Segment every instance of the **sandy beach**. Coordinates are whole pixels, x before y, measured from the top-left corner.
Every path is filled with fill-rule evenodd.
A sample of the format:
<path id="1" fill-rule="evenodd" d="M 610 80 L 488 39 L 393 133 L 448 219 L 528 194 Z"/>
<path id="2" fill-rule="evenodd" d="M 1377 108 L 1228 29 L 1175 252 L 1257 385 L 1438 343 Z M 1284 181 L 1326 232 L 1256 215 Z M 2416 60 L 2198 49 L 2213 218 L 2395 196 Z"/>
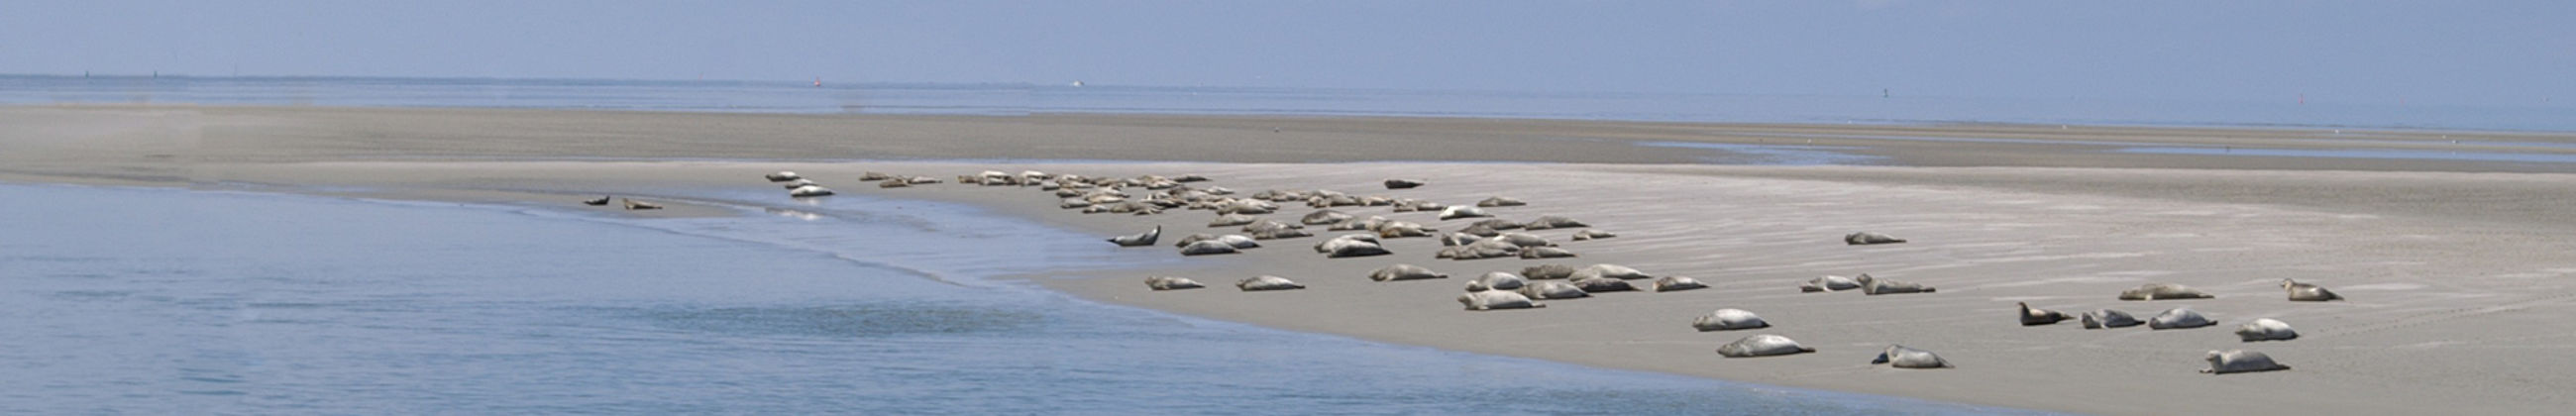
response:
<path id="1" fill-rule="evenodd" d="M 2576 352 L 2576 218 L 2576 164 L 2486 159 L 2496 153 L 2576 158 L 2576 134 L 2026 125 L 1755 125 L 1543 120 L 1097 115 L 1002 117 L 701 114 L 517 110 L 147 106 L 0 107 L 0 181 L 284 192 L 584 209 L 574 202 L 598 194 L 631 195 L 673 207 L 636 216 L 731 215 L 733 204 L 794 208 L 794 200 L 698 201 L 674 196 L 709 189 L 777 189 L 759 174 L 792 169 L 850 196 L 951 201 L 1105 237 L 1165 226 L 1164 245 L 1112 250 L 1141 259 L 1139 268 L 1067 271 L 1018 277 L 1089 299 L 1273 327 L 1454 350 L 1760 383 L 2055 411 L 2104 414 L 2548 413 L 2575 403 L 2576 363 L 2557 356 Z M 1074 213 L 1037 188 L 943 184 L 884 190 L 855 179 L 868 170 L 952 179 L 987 169 L 1113 176 L 1202 174 L 1244 194 L 1266 189 L 1322 189 L 1463 204 L 1498 195 L 1531 203 L 1491 209 L 1503 219 L 1570 216 L 1619 237 L 1571 242 L 1572 229 L 1537 231 L 1579 258 L 1435 260 L 1433 238 L 1388 239 L 1391 256 L 1327 259 L 1308 248 L 1325 237 L 1273 240 L 1242 255 L 1179 258 L 1168 242 L 1188 233 L 1239 233 L 1207 226 L 1207 211 L 1174 210 L 1151 216 Z M 1593 265 L 1601 262 L 1698 279 L 1712 288 L 1668 293 L 1628 292 L 1546 302 L 1546 309 L 1466 312 L 1454 301 L 1468 277 L 1542 264 Z M 2015 322 L 2015 302 L 2072 313 L 2108 307 L 2142 317 L 2185 306 L 2219 322 L 2206 328 L 2085 330 L 2073 322 L 2027 328 Z M 1864 274 L 1937 286 L 1928 294 L 1800 293 L 1797 284 L 1819 276 Z M 2198 373 L 2206 350 L 2262 350 L 2295 370 L 2218 376 Z M 1716 346 L 1756 332 L 1789 336 L 1818 352 L 1780 357 L 1720 358 Z M 1905 371 L 1867 363 L 1889 343 L 1935 351 L 1958 368 Z M 1776 326 L 1758 331 L 1695 332 L 1689 321 L 1718 307 L 1752 310 Z M 2212 291 L 2215 300 L 2116 301 L 2121 290 L 2160 281 Z M 2259 317 L 2289 322 L 2302 336 L 2292 341 L 2240 343 L 2234 326 Z M 1454 231 L 1474 221 L 1378 207 L 1340 208 Z M 2349 301 L 2290 303 L 2277 285 L 2284 278 L 2328 286 Z M 1373 283 L 1368 271 L 1396 263 L 1426 266 L 1452 279 Z M 1252 275 L 1284 275 L 1308 290 L 1254 293 L 1226 287 Z M 1212 288 L 1154 293 L 1139 282 L 1151 275 L 1191 276 Z M 2328 152 L 2364 149 L 2430 157 L 2295 157 L 2254 149 Z M 1910 238 L 1902 245 L 1846 246 L 1840 237 L 1863 230 Z M 1428 181 L 1421 189 L 1387 190 L 1378 184 L 1393 177 Z M 1290 221 L 1314 209 L 1286 203 L 1272 218 Z M 1847 163 L 1801 165 L 1818 157 Z"/>

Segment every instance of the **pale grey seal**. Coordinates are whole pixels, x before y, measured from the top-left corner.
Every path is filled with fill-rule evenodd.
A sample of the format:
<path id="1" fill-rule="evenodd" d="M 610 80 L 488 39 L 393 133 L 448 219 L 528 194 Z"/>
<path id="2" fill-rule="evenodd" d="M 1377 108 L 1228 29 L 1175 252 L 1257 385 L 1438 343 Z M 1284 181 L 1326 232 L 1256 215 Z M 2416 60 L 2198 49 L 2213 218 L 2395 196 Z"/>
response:
<path id="1" fill-rule="evenodd" d="M 1114 237 L 1106 240 L 1122 247 L 1130 247 L 1149 246 L 1155 244 L 1159 237 L 1162 227 L 1158 225 L 1153 229 L 1139 234 Z"/>
<path id="2" fill-rule="evenodd" d="M 804 179 L 800 178 L 785 182 L 780 184 L 783 189 L 793 189 L 804 186 L 819 184 L 809 179 Z"/>
<path id="3" fill-rule="evenodd" d="M 2101 309 L 2085 313 L 2079 318 L 2085 329 L 2098 329 L 2117 328 L 2140 325 L 2144 323 L 2125 312 L 2109 309 Z"/>
<path id="4" fill-rule="evenodd" d="M 1179 249 L 1182 255 L 1190 256 L 1239 253 L 1240 250 L 1229 244 L 1219 241 L 1209 240 L 1191 243 Z"/>
<path id="5" fill-rule="evenodd" d="M 1538 217 L 1538 218 L 1522 225 L 1522 228 L 1530 230 L 1539 230 L 1565 228 L 1576 228 L 1589 227 L 1589 224 L 1566 217 L 1550 215 Z"/>
<path id="6" fill-rule="evenodd" d="M 1948 368 L 1952 366 L 1932 352 L 1899 345 L 1892 344 L 1874 359 L 1870 364 L 1891 364 L 1892 368 L 1923 369 Z"/>
<path id="7" fill-rule="evenodd" d="M 1890 279 L 1876 278 L 1864 273 L 1853 279 L 1859 283 L 1864 294 L 1870 295 L 1916 293 L 1931 293 L 1936 292 L 1936 288 L 1915 283 Z"/>
<path id="8" fill-rule="evenodd" d="M 647 202 L 621 198 L 622 203 L 625 209 L 630 210 L 657 210 L 664 208 L 660 205 Z"/>
<path id="9" fill-rule="evenodd" d="M 909 187 L 912 183 L 904 179 L 889 179 L 878 183 L 879 188 L 902 188 Z"/>
<path id="10" fill-rule="evenodd" d="M 1383 184 L 1388 189 L 1407 189 L 1419 187 L 1426 183 L 1422 181 L 1402 179 L 1388 179 Z"/>
<path id="11" fill-rule="evenodd" d="M 2234 332 L 2240 336 L 2243 342 L 2271 341 L 2276 340 L 2290 340 L 2298 337 L 2297 332 L 2284 322 L 2268 318 L 2260 318 L 2242 325 Z"/>
<path id="12" fill-rule="evenodd" d="M 1184 247 L 1202 241 L 1214 241 L 1226 244 L 1238 249 L 1248 249 L 1262 247 L 1257 241 L 1247 236 L 1233 234 L 1223 235 L 1215 235 L 1199 233 L 1180 238 L 1176 243 L 1175 247 Z"/>
<path id="13" fill-rule="evenodd" d="M 1528 297 L 1519 293 L 1503 290 L 1491 290 L 1487 291 L 1474 291 L 1460 295 L 1457 300 L 1464 305 L 1466 310 L 1475 311 L 1511 309 L 1544 308 L 1545 305 L 1534 302 Z"/>
<path id="14" fill-rule="evenodd" d="M 1530 281 L 1522 287 L 1519 292 L 1533 299 L 1568 299 L 1588 297 L 1590 295 L 1577 286 L 1563 281 L 1550 280 Z"/>
<path id="15" fill-rule="evenodd" d="M 1262 220 L 1261 218 L 1248 215 L 1238 214 L 1226 214 L 1218 216 L 1207 224 L 1209 228 L 1239 226 L 1248 225 Z"/>
<path id="16" fill-rule="evenodd" d="M 1391 238 L 1420 237 L 1427 237 L 1437 230 L 1417 223 L 1402 221 L 1390 221 L 1379 225 L 1373 229 L 1382 237 Z"/>
<path id="17" fill-rule="evenodd" d="M 1692 278 L 1680 276 L 1665 276 L 1656 279 L 1653 283 L 1656 292 L 1667 292 L 1687 290 L 1700 289 L 1708 287 Z"/>
<path id="18" fill-rule="evenodd" d="M 1477 207 L 1467 206 L 1451 206 L 1442 210 L 1438 217 L 1441 220 L 1448 220 L 1462 218 L 1479 218 L 1492 217 L 1491 214 Z"/>
<path id="19" fill-rule="evenodd" d="M 1571 239 L 1577 241 L 1582 241 L 1617 237 L 1616 233 L 1592 229 L 1587 229 L 1576 232 L 1572 235 Z"/>
<path id="20" fill-rule="evenodd" d="M 1477 226 L 1481 225 L 1493 230 L 1503 230 L 1524 229 L 1527 224 L 1501 219 L 1488 219 L 1479 221 L 1469 224 L 1472 226 Z"/>
<path id="21" fill-rule="evenodd" d="M 1578 270 L 1571 266 L 1560 264 L 1544 264 L 1546 265 L 1531 266 L 1524 268 L 1520 274 L 1525 277 L 1533 280 L 1566 279 L 1573 275 Z"/>
<path id="22" fill-rule="evenodd" d="M 1519 255 L 1521 247 L 1493 239 L 1485 239 L 1464 246 L 1454 247 L 1447 251 L 1451 253 L 1451 258 L 1455 260 L 1470 260 L 1515 257 Z"/>
<path id="23" fill-rule="evenodd" d="M 1479 237 L 1471 234 L 1461 233 L 1446 233 L 1439 236 L 1442 245 L 1451 247 L 1471 244 L 1482 239 Z"/>
<path id="24" fill-rule="evenodd" d="M 2066 314 L 2056 311 L 2031 308 L 2024 302 L 2018 302 L 2020 313 L 2020 321 L 2023 326 L 2033 326 L 2053 324 L 2068 319 Z"/>
<path id="25" fill-rule="evenodd" d="M 1241 280 L 1236 286 L 1243 291 L 1263 291 L 1303 289 L 1306 287 L 1283 277 L 1265 275 Z"/>
<path id="26" fill-rule="evenodd" d="M 1577 254 L 1565 249 L 1557 247 L 1524 247 L 1519 252 L 1519 257 L 1523 259 L 1537 259 L 1566 258 L 1577 257 Z"/>
<path id="27" fill-rule="evenodd" d="M 2153 317 L 2148 320 L 2148 326 L 2152 329 L 2182 329 L 2202 327 L 2214 325 L 2216 323 L 2197 313 L 2186 308 L 2176 308 L 2168 310 Z"/>
<path id="28" fill-rule="evenodd" d="M 1352 215 L 1337 210 L 1329 209 L 1322 209 L 1313 212 L 1302 217 L 1300 223 L 1307 225 L 1328 225 L 1351 219 Z"/>
<path id="29" fill-rule="evenodd" d="M 1517 199 L 1499 196 L 1495 196 L 1477 202 L 1476 205 L 1480 207 L 1493 207 L 1524 206 L 1528 203 Z"/>
<path id="30" fill-rule="evenodd" d="M 1630 267 L 1614 264 L 1593 264 L 1574 271 L 1566 277 L 1571 279 L 1605 278 L 1626 280 L 1635 279 L 1648 279 L 1654 276 Z"/>
<path id="31" fill-rule="evenodd" d="M 1195 289 L 1205 287 L 1199 283 L 1187 278 L 1165 276 L 1147 277 L 1146 282 L 1150 289 L 1157 291 L 1189 289 Z"/>
<path id="32" fill-rule="evenodd" d="M 1355 240 L 1339 240 L 1340 242 L 1329 247 L 1330 251 L 1326 253 L 1328 258 L 1340 258 L 1388 255 L 1393 253 L 1374 242 Z"/>
<path id="33" fill-rule="evenodd" d="M 1380 216 L 1371 216 L 1364 218 L 1354 218 L 1335 223 L 1327 227 L 1327 230 L 1334 231 L 1360 231 L 1362 230 L 1373 231 L 1381 225 L 1392 221 Z"/>
<path id="34" fill-rule="evenodd" d="M 772 182 L 785 182 L 797 180 L 802 178 L 802 176 L 792 171 L 778 171 L 780 172 L 771 173 L 763 176 L 768 180 Z"/>
<path id="35" fill-rule="evenodd" d="M 896 178 L 896 175 L 872 171 L 866 171 L 857 179 L 861 181 L 882 181 Z"/>
<path id="36" fill-rule="evenodd" d="M 1504 232 L 1491 237 L 1517 246 L 1526 247 L 1535 247 L 1556 246 L 1556 244 L 1543 237 L 1528 233 L 1510 232 Z"/>
<path id="37" fill-rule="evenodd" d="M 1767 328 L 1772 326 L 1754 313 L 1740 309 L 1728 308 L 1714 310 L 1697 318 L 1692 322 L 1692 326 L 1701 332 Z"/>
<path id="38" fill-rule="evenodd" d="M 835 194 L 830 189 L 814 185 L 807 185 L 790 190 L 789 195 L 798 198 L 828 196 Z"/>
<path id="39" fill-rule="evenodd" d="M 1848 245 L 1862 245 L 1903 243 L 1907 242 L 1907 240 L 1880 233 L 1870 232 L 1858 232 L 1846 235 L 1845 240 Z"/>
<path id="40" fill-rule="evenodd" d="M 1593 293 L 1627 291 L 1634 291 L 1635 287 L 1623 280 L 1604 278 L 1592 278 L 1588 279 L 1578 279 L 1569 281 L 1584 292 Z"/>
<path id="41" fill-rule="evenodd" d="M 2310 284 L 2296 282 L 2291 279 L 2283 279 L 2281 285 L 2288 294 L 2288 299 L 2292 301 L 2326 301 L 2343 300 L 2340 296 L 2322 287 Z"/>
<path id="42" fill-rule="evenodd" d="M 1408 264 L 1397 264 L 1384 267 L 1372 272 L 1370 279 L 1383 282 L 1390 281 L 1431 279 L 1447 279 L 1449 275 L 1435 272 L 1427 268 Z"/>
<path id="43" fill-rule="evenodd" d="M 1768 334 L 1756 334 L 1721 346 L 1716 351 L 1725 357 L 1738 358 L 1796 354 L 1816 352 L 1813 348 L 1805 347 L 1786 337 Z"/>
<path id="44" fill-rule="evenodd" d="M 1252 237 L 1263 240 L 1295 238 L 1308 237 L 1313 235 L 1301 229 L 1289 228 L 1278 228 L 1253 233 Z"/>
<path id="45" fill-rule="evenodd" d="M 1800 286 L 1802 292 L 1826 292 L 1855 289 L 1862 286 L 1859 282 L 1851 278 L 1832 275 L 1827 275 L 1812 280 Z"/>
<path id="46" fill-rule="evenodd" d="M 1067 198 L 1059 201 L 1059 209 L 1074 209 L 1087 208 L 1095 205 L 1088 200 L 1077 198 Z"/>
<path id="47" fill-rule="evenodd" d="M 2205 360 L 2210 363 L 2210 368 L 2199 370 L 2203 373 L 2218 374 L 2288 370 L 2292 367 L 2279 364 L 2263 353 L 2253 351 L 2237 350 L 2220 351 L 2212 350 L 2207 353 Z"/>
<path id="48" fill-rule="evenodd" d="M 1330 253 L 1336 248 L 1343 244 L 1344 241 L 1359 241 L 1377 245 L 1380 241 L 1375 234 L 1345 234 L 1331 238 L 1319 243 L 1314 246 L 1316 252 L 1321 253 Z"/>
<path id="49" fill-rule="evenodd" d="M 1500 235 L 1500 231 L 1483 224 L 1473 224 L 1460 230 L 1459 233 L 1472 235 L 1480 237 L 1492 237 Z"/>
<path id="50" fill-rule="evenodd" d="M 1489 272 L 1469 282 L 1465 287 L 1468 292 L 1475 292 L 1491 290 L 1516 290 L 1526 286 L 1527 280 L 1518 275 L 1507 272 Z"/>
<path id="51" fill-rule="evenodd" d="M 2132 289 L 2124 290 L 2117 299 L 2131 301 L 2144 301 L 2178 299 L 2197 299 L 2214 298 L 2212 294 L 2178 284 L 2160 283 L 2150 283 Z"/>

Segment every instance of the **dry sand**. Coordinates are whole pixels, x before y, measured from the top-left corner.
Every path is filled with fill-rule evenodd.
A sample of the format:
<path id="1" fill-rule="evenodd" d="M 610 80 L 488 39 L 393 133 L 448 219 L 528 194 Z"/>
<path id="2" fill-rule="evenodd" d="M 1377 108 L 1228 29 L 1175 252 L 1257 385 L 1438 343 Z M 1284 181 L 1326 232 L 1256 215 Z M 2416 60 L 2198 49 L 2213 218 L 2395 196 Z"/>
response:
<path id="1" fill-rule="evenodd" d="M 590 194 L 665 196 L 764 186 L 763 171 L 796 169 L 850 194 L 959 202 L 1105 236 L 1164 224 L 1168 238 L 1210 230 L 1204 210 L 1145 216 L 1075 214 L 1034 188 L 945 185 L 886 190 L 851 180 L 863 170 L 951 177 L 988 169 L 1115 175 L 1198 173 L 1239 191 L 1318 188 L 1465 203 L 1500 194 L 1528 200 L 1531 206 L 1494 209 L 1507 220 L 1565 214 L 1621 236 L 1575 243 L 1566 229 L 1537 232 L 1582 255 L 1577 259 L 1437 261 L 1433 239 L 1390 239 L 1393 256 L 1328 260 L 1308 248 L 1323 237 L 1269 241 L 1249 254 L 1191 259 L 1175 269 L 1080 270 L 1025 278 L 1087 298 L 1283 328 L 1485 353 L 1774 384 L 2085 413 L 2548 413 L 2576 402 L 2563 392 L 2576 382 L 2576 302 L 2572 164 L 2125 154 L 2101 150 L 2131 145 L 2573 152 L 2490 142 L 2576 143 L 2569 136 L 2464 132 L 2371 132 L 2028 126 L 1808 126 L 1434 119 L 1113 116 L 959 117 L 803 116 L 522 111 L 187 107 L 26 107 L 0 109 L 0 180 L 238 189 L 561 206 Z M 1672 293 L 1609 293 L 1534 310 L 1465 312 L 1453 300 L 1468 276 L 1544 263 L 1612 263 L 1697 278 L 1714 288 Z M 1810 140 L 1905 167 L 1705 165 L 1759 157 L 1706 150 L 1633 146 L 1636 140 L 1760 144 Z M 2083 330 L 2073 322 L 2026 328 L 2014 322 L 2014 301 L 2070 312 L 2113 307 L 2142 317 L 2186 305 L 2221 322 L 2216 328 Z M 1936 285 L 1932 294 L 1799 293 L 1796 284 L 1819 275 L 1859 273 Z M 2237 347 L 2267 352 L 2296 370 L 2221 376 L 2199 374 L 2202 352 Z M 1820 352 L 1786 357 L 1720 359 L 1715 346 L 1755 332 L 1790 336 Z M 1898 371 L 1866 363 L 1889 342 L 1935 351 L 1959 368 Z M 1701 333 L 1687 326 L 1696 315 L 1724 307 L 1752 310 L 1778 326 L 1765 330 Z M 2114 301 L 2119 290 L 2148 282 L 2180 283 L 2216 292 L 2218 299 L 2146 302 Z M 2285 320 L 2303 335 L 2287 342 L 2240 343 L 2231 328 L 2255 317 Z M 2284 277 L 2326 285 L 2352 301 L 2292 304 L 2275 284 Z M 1371 283 L 1366 272 L 1395 262 L 1425 265 L 1454 279 Z M 1311 287 L 1303 291 L 1244 293 L 1227 286 L 1255 274 L 1285 275 Z M 1140 282 L 1147 275 L 1189 275 L 1212 289 L 1150 293 Z M 1350 206 L 1346 211 L 1458 229 L 1469 220 L 1437 221 L 1434 214 Z M 1881 246 L 1844 246 L 1841 234 L 1864 230 L 1897 234 L 1914 242 Z M 721 215 L 727 211 L 675 199 L 670 215 Z M 1429 180 L 1423 189 L 1384 190 L 1376 182 L 1395 177 Z M 1141 256 L 1178 256 L 1168 245 L 1133 249 Z M 1291 220 L 1312 210 L 1294 203 L 1273 218 Z"/>

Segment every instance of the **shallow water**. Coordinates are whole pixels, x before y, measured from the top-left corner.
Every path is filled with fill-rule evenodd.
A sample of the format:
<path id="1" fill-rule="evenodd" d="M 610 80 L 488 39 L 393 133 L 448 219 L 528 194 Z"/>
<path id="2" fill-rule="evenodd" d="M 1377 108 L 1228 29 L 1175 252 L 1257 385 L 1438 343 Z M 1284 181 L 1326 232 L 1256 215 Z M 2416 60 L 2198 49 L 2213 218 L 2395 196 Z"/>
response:
<path id="1" fill-rule="evenodd" d="M 2549 163 L 2576 163 L 2576 154 L 2429 150 L 2407 149 L 2292 149 L 2270 148 L 2206 147 L 2151 146 L 2122 148 L 2115 151 L 2125 153 L 2231 156 L 2302 157 L 2315 158 L 2439 160 L 2489 162 Z"/>
<path id="2" fill-rule="evenodd" d="M 460 413 L 1293 414 L 1587 414 L 1996 413 L 1998 409 L 1743 384 L 1468 354 L 1266 329 L 1083 301 L 988 276 L 1162 258 L 1108 249 L 1090 238 L 932 203 L 840 197 L 728 218 L 634 219 L 550 210 L 218 192 L 0 184 L 0 279 L 0 406 L 0 413 L 377 414 Z"/>

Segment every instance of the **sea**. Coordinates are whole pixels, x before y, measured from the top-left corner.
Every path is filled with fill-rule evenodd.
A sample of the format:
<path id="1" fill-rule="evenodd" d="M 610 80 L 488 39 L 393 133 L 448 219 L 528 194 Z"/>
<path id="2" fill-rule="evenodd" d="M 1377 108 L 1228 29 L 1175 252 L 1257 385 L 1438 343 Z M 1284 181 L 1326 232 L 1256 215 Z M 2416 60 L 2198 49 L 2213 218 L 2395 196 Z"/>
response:
<path id="1" fill-rule="evenodd" d="M 1092 237 L 959 205 L 848 195 L 777 207 L 773 190 L 697 190 L 684 197 L 727 205 L 739 215 L 696 218 L 638 218 L 576 208 L 394 201 L 249 190 L 136 188 L 0 183 L 0 383 L 0 414 L 1099 414 L 2020 414 L 2028 411 L 1597 368 L 1288 331 L 1087 301 L 1018 280 L 998 278 L 1175 259 L 1109 248 Z M 2304 126 L 2554 131 L 2576 129 L 2576 120 L 2548 107 L 2493 109 L 2263 104 L 2100 103 L 1895 97 L 1778 97 L 1666 94 L 1584 94 L 996 84 L 952 85 L 580 80 L 0 76 L 0 104 L 120 103 L 513 108 L 712 112 L 1014 115 L 1053 113 L 1343 115 L 1838 123 L 2006 122 L 2165 125 Z M 1780 157 L 1836 163 L 1831 151 L 1792 149 Z"/>

